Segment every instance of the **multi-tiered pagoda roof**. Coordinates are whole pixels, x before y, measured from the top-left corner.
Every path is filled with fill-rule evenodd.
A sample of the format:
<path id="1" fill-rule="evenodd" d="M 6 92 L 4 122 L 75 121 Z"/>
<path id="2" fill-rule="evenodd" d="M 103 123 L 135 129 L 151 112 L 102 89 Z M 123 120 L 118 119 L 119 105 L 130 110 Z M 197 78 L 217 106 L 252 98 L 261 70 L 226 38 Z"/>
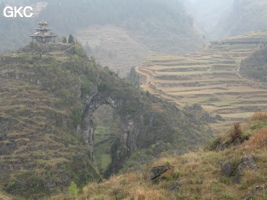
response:
<path id="1" fill-rule="evenodd" d="M 31 38 L 32 36 L 33 42 L 40 43 L 50 43 L 54 42 L 56 37 L 58 36 L 51 32 L 50 33 L 51 29 L 52 28 L 47 27 L 48 25 L 48 23 L 46 22 L 40 22 L 38 23 L 39 27 L 37 28 L 36 29 L 37 32 L 30 36 Z"/>

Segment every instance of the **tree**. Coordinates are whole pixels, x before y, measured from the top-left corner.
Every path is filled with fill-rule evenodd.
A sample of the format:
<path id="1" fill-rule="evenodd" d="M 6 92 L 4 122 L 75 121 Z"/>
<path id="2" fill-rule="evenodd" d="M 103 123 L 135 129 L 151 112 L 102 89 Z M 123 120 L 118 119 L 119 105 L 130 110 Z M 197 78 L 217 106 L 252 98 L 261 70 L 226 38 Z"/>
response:
<path id="1" fill-rule="evenodd" d="M 76 184 L 74 183 L 76 182 L 71 181 L 71 184 L 68 189 L 69 189 L 69 194 L 70 196 L 75 198 L 78 194 L 78 189 Z"/>
<path id="2" fill-rule="evenodd" d="M 89 45 L 88 41 L 86 41 L 85 48 L 86 52 L 87 50 L 88 55 L 91 55 L 92 53 L 92 51 Z"/>
<path id="3" fill-rule="evenodd" d="M 68 43 L 74 43 L 75 42 L 74 37 L 70 34 L 68 38 Z"/>
<path id="4" fill-rule="evenodd" d="M 67 43 L 67 38 L 64 36 L 62 40 L 62 43 Z"/>

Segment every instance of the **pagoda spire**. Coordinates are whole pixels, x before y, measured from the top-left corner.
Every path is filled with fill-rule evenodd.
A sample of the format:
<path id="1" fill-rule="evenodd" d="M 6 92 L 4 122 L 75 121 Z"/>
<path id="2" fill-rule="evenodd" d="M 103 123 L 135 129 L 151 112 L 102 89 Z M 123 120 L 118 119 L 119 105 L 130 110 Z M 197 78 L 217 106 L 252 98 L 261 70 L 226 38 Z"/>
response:
<path id="1" fill-rule="evenodd" d="M 32 37 L 33 42 L 36 43 L 52 43 L 54 42 L 56 37 L 58 36 L 51 32 L 50 33 L 51 29 L 52 28 L 47 27 L 48 25 L 48 23 L 44 21 L 43 22 L 39 22 L 38 25 L 39 25 L 36 29 L 37 32 L 30 36 L 31 37 Z"/>

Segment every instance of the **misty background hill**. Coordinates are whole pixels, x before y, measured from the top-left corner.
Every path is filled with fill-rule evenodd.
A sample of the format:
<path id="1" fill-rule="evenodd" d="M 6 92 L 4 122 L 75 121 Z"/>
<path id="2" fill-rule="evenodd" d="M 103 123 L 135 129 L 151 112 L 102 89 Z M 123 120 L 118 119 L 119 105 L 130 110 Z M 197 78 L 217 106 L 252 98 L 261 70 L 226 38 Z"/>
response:
<path id="1" fill-rule="evenodd" d="M 0 53 L 23 46 L 31 41 L 29 35 L 33 34 L 38 22 L 43 20 L 48 22 L 55 33 L 61 36 L 67 36 L 71 33 L 83 44 L 89 55 L 93 55 L 100 61 L 103 66 L 108 66 L 115 72 L 119 71 L 119 75 L 125 77 L 129 72 L 131 67 L 138 65 L 142 60 L 148 56 L 156 54 L 168 54 L 181 55 L 196 50 L 205 42 L 204 38 L 211 40 L 223 39 L 229 36 L 235 36 L 251 31 L 267 28 L 266 14 L 267 4 L 267 0 L 221 0 L 217 1 L 209 0 L 183 0 L 177 1 L 171 0 L 167 1 L 153 0 L 130 0 L 126 1 L 118 0 L 101 0 L 97 1 L 89 0 L 83 0 L 79 1 L 69 0 L 62 1 L 58 0 L 45 0 L 41 2 L 37 2 L 34 0 L 4 0 L 0 5 L 2 11 L 6 5 L 17 6 L 33 6 L 34 10 L 34 17 L 30 18 L 5 18 L 2 14 L 0 18 L 0 43 L 1 41 Z"/>
<path id="2" fill-rule="evenodd" d="M 266 19 L 267 15 L 266 9 L 267 9 L 267 0 L 215 0 L 217 1 L 209 0 L 184 0 L 183 2 L 187 10 L 192 16 L 194 19 L 195 25 L 199 31 L 200 31 L 205 35 L 207 39 L 212 40 L 224 39 L 230 36 L 235 36 L 243 34 L 249 32 L 257 30 L 262 30 L 267 28 L 267 23 Z"/>
<path id="3" fill-rule="evenodd" d="M 0 22 L 1 26 L 0 41 L 4 43 L 0 50 L 1 52 L 21 46 L 30 41 L 29 35 L 33 33 L 37 23 L 43 20 L 47 21 L 53 29 L 54 32 L 60 35 L 66 35 L 72 33 L 86 48 L 89 53 L 95 55 L 102 65 L 107 66 L 114 70 L 120 69 L 120 74 L 124 75 L 128 72 L 130 68 L 136 65 L 144 58 L 149 55 L 158 53 L 163 54 L 183 54 L 194 50 L 203 43 L 203 38 L 193 29 L 193 19 L 187 13 L 182 4 L 178 1 L 172 1 L 149 0 L 144 1 L 138 0 L 130 0 L 126 1 L 118 0 L 98 0 L 100 1 L 84 0 L 79 1 L 67 0 L 63 1 L 59 0 L 45 0 L 46 5 L 32 18 L 28 19 L 24 18 L 8 19 L 2 16 Z M 30 0 L 22 1 L 3 1 L 2 8 L 7 5 L 32 5 L 36 8 L 36 1 Z"/>
<path id="4" fill-rule="evenodd" d="M 217 38 L 216 31 L 214 34 L 214 28 L 218 23 L 231 8 L 234 1 L 235 0 L 215 0 L 217 1 L 211 0 L 183 0 L 184 6 L 185 4 L 186 9 L 194 19 L 194 22 L 197 29 L 198 30 L 204 34 L 208 39 L 212 39 Z"/>
<path id="5" fill-rule="evenodd" d="M 266 19 L 267 15 L 266 9 L 267 11 L 267 1 L 265 0 L 235 0 L 230 10 L 228 10 L 222 18 L 217 24 L 214 29 L 215 34 L 217 34 L 219 38 L 224 38 L 230 36 L 234 36 L 257 30 L 262 30 L 267 29 L 267 23 Z"/>

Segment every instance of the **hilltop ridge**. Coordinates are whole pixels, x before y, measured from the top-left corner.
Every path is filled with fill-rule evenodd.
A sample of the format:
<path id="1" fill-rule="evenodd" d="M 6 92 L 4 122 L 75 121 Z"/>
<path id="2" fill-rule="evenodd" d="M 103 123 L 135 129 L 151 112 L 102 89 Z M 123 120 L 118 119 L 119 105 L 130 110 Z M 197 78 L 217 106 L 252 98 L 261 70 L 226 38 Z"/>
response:
<path id="1" fill-rule="evenodd" d="M 155 158 L 160 152 L 169 150 L 171 146 L 179 147 L 176 152 L 183 153 L 194 148 L 212 135 L 205 122 L 195 118 L 190 111 L 186 111 L 164 101 L 145 91 L 141 91 L 119 78 L 117 74 L 108 69 L 98 65 L 93 57 L 88 58 L 84 50 L 78 44 L 48 44 L 44 46 L 31 44 L 19 50 L 6 53 L 0 57 L 0 82 L 1 86 L 0 95 L 0 134 L 0 155 L 1 161 L 0 166 L 1 188 L 11 194 L 20 195 L 26 198 L 38 199 L 64 190 L 73 180 L 79 187 L 87 183 L 103 179 L 95 166 L 95 142 L 94 123 L 92 115 L 101 105 L 107 104 L 117 113 L 121 120 L 121 132 L 115 134 L 111 144 L 110 155 L 112 160 L 106 172 L 107 176 L 112 173 L 117 173 L 123 166 L 136 153 L 155 148 L 155 153 L 135 164 L 141 166 L 145 160 Z M 160 148 L 164 146 L 169 148 Z"/>

